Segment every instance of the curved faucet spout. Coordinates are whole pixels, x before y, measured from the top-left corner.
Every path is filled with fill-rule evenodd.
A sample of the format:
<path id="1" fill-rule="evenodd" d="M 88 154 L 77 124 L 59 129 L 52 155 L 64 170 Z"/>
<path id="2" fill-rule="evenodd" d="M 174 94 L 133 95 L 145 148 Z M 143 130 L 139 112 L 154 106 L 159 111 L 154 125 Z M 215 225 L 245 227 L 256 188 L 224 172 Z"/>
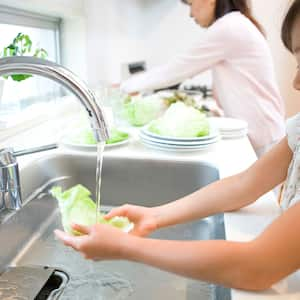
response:
<path id="1" fill-rule="evenodd" d="M 58 64 L 42 59 L 31 57 L 20 56 L 18 57 L 8 57 L 0 59 L 0 76 L 18 74 L 39 75 L 52 80 L 60 84 L 77 96 L 81 103 L 86 109 L 96 138 L 98 142 L 107 140 L 109 136 L 107 126 L 102 109 L 97 103 L 94 93 L 87 87 L 85 83 L 78 78 L 75 74 Z"/>

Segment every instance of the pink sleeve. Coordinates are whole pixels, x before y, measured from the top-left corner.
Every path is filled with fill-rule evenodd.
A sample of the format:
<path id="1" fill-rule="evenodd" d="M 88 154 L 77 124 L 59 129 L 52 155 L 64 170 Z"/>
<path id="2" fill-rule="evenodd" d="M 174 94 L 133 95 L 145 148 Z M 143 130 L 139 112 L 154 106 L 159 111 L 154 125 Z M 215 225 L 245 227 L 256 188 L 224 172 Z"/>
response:
<path id="1" fill-rule="evenodd" d="M 194 76 L 214 66 L 224 59 L 231 43 L 228 41 L 226 27 L 224 24 L 220 24 L 217 22 L 209 28 L 201 37 L 198 42 L 184 53 L 175 57 L 165 64 L 140 74 L 133 76 L 121 84 L 121 88 L 123 91 L 128 93 L 140 91 L 149 91 L 174 85 L 179 83 L 186 79 Z"/>

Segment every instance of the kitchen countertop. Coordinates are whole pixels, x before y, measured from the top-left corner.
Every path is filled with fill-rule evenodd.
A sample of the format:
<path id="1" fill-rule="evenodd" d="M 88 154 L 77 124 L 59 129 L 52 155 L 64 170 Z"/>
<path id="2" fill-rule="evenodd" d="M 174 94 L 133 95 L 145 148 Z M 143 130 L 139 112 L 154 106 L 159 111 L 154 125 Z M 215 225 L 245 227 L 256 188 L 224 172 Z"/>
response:
<path id="1" fill-rule="evenodd" d="M 105 150 L 105 156 L 114 157 L 126 157 L 168 159 L 186 161 L 203 161 L 214 164 L 219 168 L 220 176 L 222 178 L 235 174 L 247 168 L 256 160 L 256 155 L 247 137 L 243 138 L 228 140 L 222 140 L 208 150 L 196 152 L 164 152 L 148 148 L 141 144 L 137 137 L 135 129 L 131 132 L 132 138 L 128 144 L 122 146 L 109 148 Z M 280 210 L 275 198 L 273 192 L 269 192 L 253 204 L 238 211 L 225 214 L 225 221 L 226 239 L 233 241 L 247 241 L 253 239 L 260 233 L 280 214 Z M 289 300 L 300 299 L 300 272 L 296 272 L 280 282 L 274 285 L 270 290 L 260 293 L 246 292 L 232 289 L 232 300 L 275 300 L 280 299 Z M 19 158 L 20 167 L 33 156 Z M 75 151 L 68 149 L 60 148 L 52 151 Z"/>

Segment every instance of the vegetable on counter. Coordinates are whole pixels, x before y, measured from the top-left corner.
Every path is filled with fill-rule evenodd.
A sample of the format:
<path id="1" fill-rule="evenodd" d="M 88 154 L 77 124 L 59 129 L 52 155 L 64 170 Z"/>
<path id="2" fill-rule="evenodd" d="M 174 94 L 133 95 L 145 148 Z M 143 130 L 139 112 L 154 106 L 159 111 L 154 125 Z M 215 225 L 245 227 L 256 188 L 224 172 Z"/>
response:
<path id="1" fill-rule="evenodd" d="M 187 106 L 182 102 L 177 102 L 172 104 L 162 117 L 158 119 L 151 122 L 148 127 L 149 131 L 159 135 L 165 136 L 176 137 L 200 137 L 209 135 L 210 131 L 210 127 L 209 122 L 205 114 L 196 109 L 191 106 Z"/>
<path id="2" fill-rule="evenodd" d="M 197 105 L 197 103 L 195 99 L 191 96 L 183 92 L 178 91 L 174 91 L 171 96 L 164 97 L 165 101 L 167 101 L 168 106 L 177 102 L 182 102 L 188 106 L 191 106 L 195 108 L 200 109 Z"/>
<path id="3" fill-rule="evenodd" d="M 136 126 L 142 126 L 157 118 L 161 116 L 167 108 L 166 101 L 155 95 L 145 96 L 144 97 L 140 95 L 136 96 L 127 96 L 124 101 L 123 108 L 123 116 L 131 125 Z"/>
<path id="4" fill-rule="evenodd" d="M 130 231 L 134 225 L 127 218 L 123 217 L 115 217 L 107 221 L 103 218 L 104 214 L 100 214 L 99 218 L 100 219 L 96 220 L 96 206 L 95 202 L 91 198 L 91 192 L 81 184 L 79 184 L 65 191 L 62 191 L 62 188 L 58 186 L 53 187 L 50 192 L 52 196 L 56 198 L 58 202 L 62 218 L 62 224 L 65 231 L 66 232 L 73 235 L 78 235 L 80 234 L 72 229 L 71 224 L 75 223 L 87 226 L 95 225 L 96 223 L 109 224 L 122 230 L 126 232 Z"/>
<path id="5" fill-rule="evenodd" d="M 85 128 L 74 135 L 69 139 L 71 143 L 78 144 L 89 145 L 93 145 L 97 144 L 97 142 L 91 129 L 89 128 Z M 106 144 L 112 144 L 120 142 L 125 140 L 129 138 L 129 134 L 125 132 L 123 132 L 115 128 L 112 128 L 110 132 L 110 137 L 106 142 Z"/>
<path id="6" fill-rule="evenodd" d="M 127 96 L 123 101 L 123 118 L 127 120 L 131 125 L 136 126 L 143 126 L 156 119 L 163 115 L 165 112 L 171 105 L 179 102 L 196 109 L 203 113 L 207 114 L 208 110 L 204 105 L 200 105 L 197 100 L 196 97 L 189 95 L 185 92 L 179 91 L 163 91 L 147 96 L 138 95 L 136 96 Z"/>
<path id="7" fill-rule="evenodd" d="M 198 94 L 194 95 L 190 95 L 187 91 L 174 90 L 176 91 L 165 91 L 167 92 L 162 91 L 160 94 L 168 106 L 178 102 L 181 102 L 198 110 L 203 113 L 208 114 L 210 111 L 205 104 L 201 104 L 199 101 L 199 96 L 202 100 L 202 96 Z"/>

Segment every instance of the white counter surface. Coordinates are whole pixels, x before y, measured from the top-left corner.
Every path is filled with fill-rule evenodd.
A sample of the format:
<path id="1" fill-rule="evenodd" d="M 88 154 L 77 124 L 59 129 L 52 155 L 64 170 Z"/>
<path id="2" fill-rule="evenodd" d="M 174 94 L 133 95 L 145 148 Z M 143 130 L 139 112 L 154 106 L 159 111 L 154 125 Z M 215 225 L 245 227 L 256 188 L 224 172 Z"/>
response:
<path id="1" fill-rule="evenodd" d="M 129 144 L 118 147 L 106 149 L 105 156 L 115 157 L 114 156 L 146 158 L 149 157 L 164 158 L 187 161 L 205 161 L 216 165 L 219 169 L 221 178 L 227 177 L 243 170 L 249 166 L 256 160 L 256 156 L 250 143 L 247 137 L 233 140 L 222 140 L 209 150 L 196 152 L 175 153 L 171 152 L 164 152 L 150 149 L 142 145 L 134 132 L 133 136 Z M 225 219 L 226 239 L 234 241 L 247 241 L 252 239 L 264 230 L 280 213 L 279 207 L 272 191 L 262 197 L 254 204 L 235 212 L 225 214 Z M 280 299 L 289 300 L 300 299 L 300 272 L 297 272 L 275 285 L 269 290 L 262 293 L 256 293 L 232 290 L 232 300 L 274 300 Z M 73 151 L 66 149 L 60 148 L 54 151 Z M 22 161 L 20 161 L 21 165 L 22 168 Z"/>

